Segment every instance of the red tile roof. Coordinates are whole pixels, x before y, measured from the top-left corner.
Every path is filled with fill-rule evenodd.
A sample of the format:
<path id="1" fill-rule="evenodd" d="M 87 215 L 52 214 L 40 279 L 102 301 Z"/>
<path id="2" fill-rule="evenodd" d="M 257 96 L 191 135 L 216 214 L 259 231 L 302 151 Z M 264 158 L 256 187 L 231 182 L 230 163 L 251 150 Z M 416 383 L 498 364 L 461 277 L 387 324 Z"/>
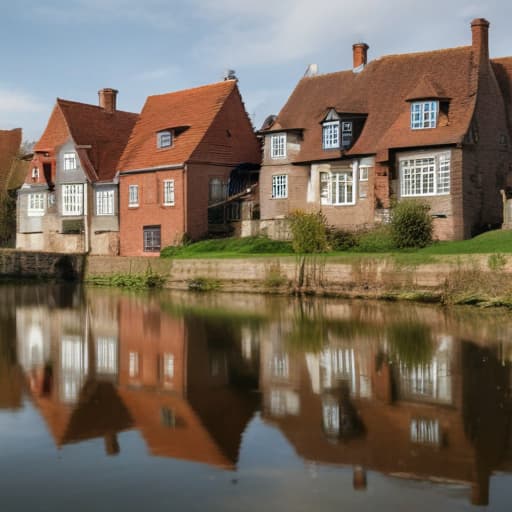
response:
<path id="1" fill-rule="evenodd" d="M 507 111 L 507 116 L 509 125 L 509 129 L 512 134 L 512 57 L 506 57 L 504 58 L 492 59 L 491 63 L 503 96 L 504 101 Z"/>
<path id="2" fill-rule="evenodd" d="M 230 95 L 237 90 L 236 81 L 228 80 L 222 82 L 165 94 L 148 97 L 121 159 L 118 170 L 125 171 L 181 164 L 190 159 L 220 110 Z M 172 146 L 166 149 L 158 149 L 156 145 L 156 133 L 168 129 L 177 129 L 175 133 L 175 140 Z"/>
<path id="3" fill-rule="evenodd" d="M 11 130 L 0 130 L 0 192 L 4 191 L 8 186 L 11 174 L 14 167 L 15 159 L 19 152 L 22 140 L 22 130 L 18 128 Z"/>
<path id="4" fill-rule="evenodd" d="M 461 141 L 468 129 L 475 105 L 477 68 L 473 64 L 472 48 L 468 46 L 428 52 L 386 56 L 370 62 L 362 72 L 354 74 L 353 70 L 302 78 L 278 116 L 271 131 L 303 128 L 304 138 L 297 161 L 325 160 L 340 157 L 341 151 L 323 151 L 322 146 L 322 121 L 330 107 L 335 107 L 338 112 L 367 114 L 367 119 L 361 135 L 349 151 L 348 155 L 377 154 L 392 148 L 411 147 L 457 143 Z M 449 123 L 434 129 L 410 130 L 410 104 L 406 100 L 424 95 L 449 98 Z"/>
<path id="5" fill-rule="evenodd" d="M 116 174 L 119 160 L 138 117 L 138 114 L 121 111 L 110 113 L 98 106 L 70 101 L 57 98 L 57 103 L 52 113 L 45 131 L 35 147 L 35 151 L 50 151 L 54 150 L 71 138 L 77 146 L 84 146 L 77 149 L 79 156 L 85 171 L 91 181 L 111 181 Z"/>

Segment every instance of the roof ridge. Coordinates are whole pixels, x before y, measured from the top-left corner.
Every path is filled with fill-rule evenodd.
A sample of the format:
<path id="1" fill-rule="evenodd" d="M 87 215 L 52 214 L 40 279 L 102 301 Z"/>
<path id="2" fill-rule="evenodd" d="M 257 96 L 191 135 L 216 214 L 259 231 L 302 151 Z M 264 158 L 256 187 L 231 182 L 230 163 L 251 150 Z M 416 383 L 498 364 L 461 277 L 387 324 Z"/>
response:
<path id="1" fill-rule="evenodd" d="M 62 98 L 57 97 L 57 99 L 56 100 L 58 104 L 65 103 L 80 106 L 93 108 L 99 110 L 104 110 L 101 106 L 73 100 L 69 100 Z M 118 113 L 119 113 L 135 115 L 140 115 L 138 114 L 139 113 L 122 110 L 116 109 L 113 114 Z"/>
<path id="2" fill-rule="evenodd" d="M 174 94 L 185 93 L 202 89 L 212 88 L 214 86 L 218 86 L 224 84 L 234 86 L 238 82 L 235 80 L 222 80 L 213 83 L 201 85 L 199 86 L 176 90 L 177 91 L 171 91 L 164 93 L 150 95 L 146 98 L 151 98 L 171 95 Z"/>
<path id="3" fill-rule="evenodd" d="M 470 50 L 472 49 L 471 45 L 462 45 L 460 46 L 430 50 L 404 53 L 390 54 L 383 55 L 374 59 L 368 63 L 368 65 L 372 62 L 381 60 L 389 58 L 404 57 L 416 57 L 420 55 L 426 55 L 438 53 L 458 51 L 465 50 Z"/>

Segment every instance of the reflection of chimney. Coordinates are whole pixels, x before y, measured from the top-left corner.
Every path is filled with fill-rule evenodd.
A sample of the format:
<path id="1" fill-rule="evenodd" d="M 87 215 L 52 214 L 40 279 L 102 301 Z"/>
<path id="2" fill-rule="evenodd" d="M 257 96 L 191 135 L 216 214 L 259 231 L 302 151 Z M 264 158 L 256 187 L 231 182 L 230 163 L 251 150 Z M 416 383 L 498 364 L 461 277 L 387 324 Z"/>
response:
<path id="1" fill-rule="evenodd" d="M 369 46 L 365 43 L 357 43 L 353 45 L 353 69 L 354 71 L 358 70 L 362 70 L 367 63 L 367 53 Z"/>
<path id="2" fill-rule="evenodd" d="M 488 506 L 489 502 L 489 476 L 484 474 L 477 475 L 477 481 L 472 484 L 471 493 L 471 501 L 472 505 L 477 506 Z"/>
<path id="3" fill-rule="evenodd" d="M 116 103 L 118 91 L 114 89 L 110 88 L 105 88 L 98 91 L 99 99 L 99 106 L 109 113 L 114 113 L 116 110 Z"/>
<path id="4" fill-rule="evenodd" d="M 488 37 L 489 25 L 491 24 L 485 19 L 479 18 L 474 20 L 471 22 L 472 38 L 472 47 L 475 63 L 483 62 L 489 58 Z"/>
<path id="5" fill-rule="evenodd" d="M 367 487 L 367 480 L 366 469 L 361 466 L 355 466 L 353 469 L 353 489 L 357 491 L 365 491 Z"/>
<path id="6" fill-rule="evenodd" d="M 117 437 L 116 433 L 107 433 L 104 438 L 105 446 L 105 450 L 107 454 L 107 455 L 112 456 L 118 455 L 120 452 L 120 448 Z"/>

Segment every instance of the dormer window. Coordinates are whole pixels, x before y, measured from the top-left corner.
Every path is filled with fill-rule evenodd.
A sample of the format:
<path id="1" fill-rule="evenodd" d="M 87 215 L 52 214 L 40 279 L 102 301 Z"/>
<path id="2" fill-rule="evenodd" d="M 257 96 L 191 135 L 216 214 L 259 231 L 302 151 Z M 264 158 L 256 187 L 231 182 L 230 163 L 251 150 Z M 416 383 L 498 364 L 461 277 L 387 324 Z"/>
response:
<path id="1" fill-rule="evenodd" d="M 171 130 L 164 130 L 166 131 L 161 131 L 157 133 L 157 147 L 160 149 L 171 147 L 173 143 L 173 134 Z"/>
<path id="2" fill-rule="evenodd" d="M 339 148 L 340 144 L 340 121 L 332 121 L 323 123 L 323 149 L 334 149 Z"/>
<path id="3" fill-rule="evenodd" d="M 64 170 L 76 170 L 77 168 L 76 152 L 65 152 L 64 155 L 63 160 L 64 166 Z"/>
<path id="4" fill-rule="evenodd" d="M 423 129 L 436 128 L 439 109 L 439 101 L 428 100 L 430 101 L 416 101 L 411 103 L 411 129 Z"/>
<path id="5" fill-rule="evenodd" d="M 281 133 L 279 134 L 271 135 L 270 139 L 271 145 L 270 151 L 272 159 L 282 159 L 286 158 L 286 133 Z"/>
<path id="6" fill-rule="evenodd" d="M 39 179 L 39 171 L 38 167 L 34 167 L 32 170 L 32 179 L 35 180 Z"/>

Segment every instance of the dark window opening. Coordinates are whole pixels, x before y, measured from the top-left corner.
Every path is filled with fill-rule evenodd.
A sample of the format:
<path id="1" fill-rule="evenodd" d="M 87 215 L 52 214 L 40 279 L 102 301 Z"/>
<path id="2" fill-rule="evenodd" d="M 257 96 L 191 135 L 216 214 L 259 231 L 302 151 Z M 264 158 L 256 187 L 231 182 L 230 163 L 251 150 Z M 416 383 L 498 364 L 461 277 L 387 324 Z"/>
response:
<path id="1" fill-rule="evenodd" d="M 159 252 L 161 248 L 161 226 L 145 226 L 143 229 L 143 242 L 144 252 Z"/>

